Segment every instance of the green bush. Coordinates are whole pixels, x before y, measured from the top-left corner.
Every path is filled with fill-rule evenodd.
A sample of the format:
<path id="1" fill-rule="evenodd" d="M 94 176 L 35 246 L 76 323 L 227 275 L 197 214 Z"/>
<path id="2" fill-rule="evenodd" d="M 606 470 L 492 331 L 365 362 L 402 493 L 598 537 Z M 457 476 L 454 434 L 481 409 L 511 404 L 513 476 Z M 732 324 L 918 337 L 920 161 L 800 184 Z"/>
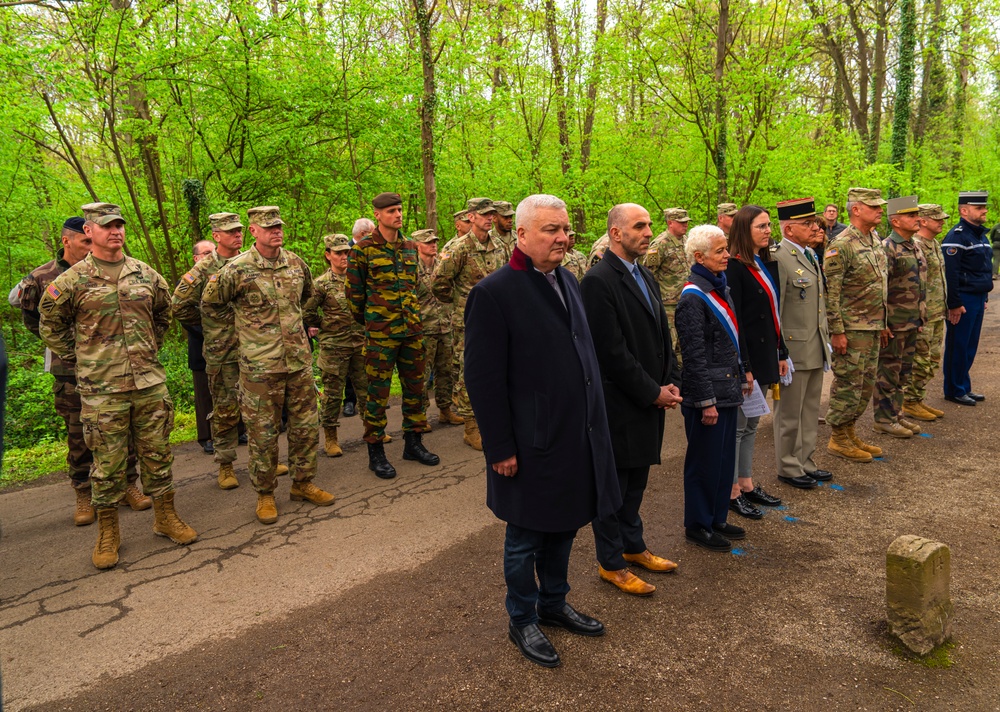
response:
<path id="1" fill-rule="evenodd" d="M 66 434 L 64 421 L 55 412 L 52 393 L 53 377 L 44 371 L 42 357 L 30 357 L 10 369 L 8 385 L 5 437 L 5 448 L 25 448 L 44 443 L 57 442 L 64 439 Z"/>

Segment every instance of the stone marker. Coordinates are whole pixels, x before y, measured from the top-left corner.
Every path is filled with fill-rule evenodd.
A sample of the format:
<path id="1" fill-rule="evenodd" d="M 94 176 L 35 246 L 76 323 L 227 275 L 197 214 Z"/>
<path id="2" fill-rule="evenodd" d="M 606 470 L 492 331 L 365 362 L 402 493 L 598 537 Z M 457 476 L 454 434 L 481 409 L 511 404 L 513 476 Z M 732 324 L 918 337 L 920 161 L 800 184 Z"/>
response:
<path id="1" fill-rule="evenodd" d="M 890 630 L 908 649 L 920 655 L 925 655 L 950 637 L 953 606 L 950 596 L 950 550 L 947 545 L 913 535 L 902 535 L 888 547 L 886 560 L 887 582 L 886 586 L 888 619 Z"/>

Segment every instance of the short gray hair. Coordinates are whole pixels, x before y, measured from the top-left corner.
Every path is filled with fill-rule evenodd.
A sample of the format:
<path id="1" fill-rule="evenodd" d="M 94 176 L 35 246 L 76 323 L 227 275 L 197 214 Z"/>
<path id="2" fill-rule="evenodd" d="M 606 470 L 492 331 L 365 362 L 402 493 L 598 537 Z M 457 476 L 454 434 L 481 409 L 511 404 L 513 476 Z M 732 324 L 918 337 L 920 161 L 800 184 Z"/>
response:
<path id="1" fill-rule="evenodd" d="M 857 201 L 853 201 L 849 200 L 846 203 L 846 212 L 850 217 L 852 209 L 857 203 Z"/>
<path id="2" fill-rule="evenodd" d="M 694 256 L 697 251 L 705 255 L 710 247 L 713 240 L 718 237 L 725 238 L 725 234 L 719 226 L 708 224 L 696 226 L 688 231 L 684 245 L 684 251 L 690 265 L 696 264 L 696 261 Z"/>
<path id="3" fill-rule="evenodd" d="M 352 229 L 352 235 L 356 240 L 362 233 L 370 233 L 375 229 L 375 225 L 373 221 L 367 218 L 361 218 L 356 220 Z"/>
<path id="4" fill-rule="evenodd" d="M 534 194 L 528 196 L 518 203 L 515 213 L 515 220 L 517 225 L 526 227 L 534 217 L 535 211 L 539 208 L 567 209 L 566 203 L 556 196 L 547 194 Z"/>

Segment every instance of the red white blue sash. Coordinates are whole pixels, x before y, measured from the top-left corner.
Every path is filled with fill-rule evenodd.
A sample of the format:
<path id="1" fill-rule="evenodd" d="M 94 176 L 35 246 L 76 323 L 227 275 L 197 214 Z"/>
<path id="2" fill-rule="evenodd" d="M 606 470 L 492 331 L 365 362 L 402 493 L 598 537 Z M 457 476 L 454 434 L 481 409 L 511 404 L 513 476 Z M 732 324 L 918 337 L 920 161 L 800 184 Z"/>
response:
<path id="1" fill-rule="evenodd" d="M 738 325 L 736 317 L 727 300 L 720 296 L 715 290 L 707 291 L 688 281 L 682 289 L 681 295 L 691 293 L 703 300 L 722 325 L 732 342 L 739 358 L 740 352 L 738 334 Z"/>
<path id="2" fill-rule="evenodd" d="M 779 303 L 777 286 L 774 282 L 772 276 L 765 266 L 764 261 L 758 256 L 754 257 L 758 270 L 750 269 L 748 270 L 761 285 L 769 296 L 770 300 L 773 321 L 777 337 L 780 341 L 781 335 L 781 331 L 779 311 Z"/>

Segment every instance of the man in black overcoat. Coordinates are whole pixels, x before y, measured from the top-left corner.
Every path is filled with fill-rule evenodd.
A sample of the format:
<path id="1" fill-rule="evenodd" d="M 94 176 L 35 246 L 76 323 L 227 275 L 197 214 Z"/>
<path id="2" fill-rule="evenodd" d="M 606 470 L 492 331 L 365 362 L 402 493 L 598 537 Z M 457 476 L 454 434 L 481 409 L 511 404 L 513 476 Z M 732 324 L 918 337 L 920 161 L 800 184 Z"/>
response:
<path id="1" fill-rule="evenodd" d="M 481 434 L 487 466 L 487 505 L 507 526 L 504 550 L 504 574 L 507 586 L 506 606 L 510 617 L 509 636 L 525 657 L 549 668 L 560 664 L 559 656 L 538 624 L 563 627 L 576 634 L 596 636 L 605 632 L 602 623 L 577 612 L 566 602 L 568 561 L 576 531 L 596 518 L 612 515 L 621 505 L 598 363 L 576 279 L 560 265 L 567 249 L 569 224 L 565 203 L 554 196 L 536 195 L 524 199 L 517 208 L 517 245 L 508 264 L 479 282 L 470 292 L 465 312 L 466 384 Z"/>
<path id="2" fill-rule="evenodd" d="M 651 465 L 659 464 L 664 426 L 664 408 L 675 408 L 682 399 L 679 391 L 680 373 L 672 347 L 667 320 L 655 278 L 638 261 L 647 251 L 653 235 L 648 211 L 636 204 L 621 204 L 609 210 L 607 225 L 610 244 L 604 259 L 587 273 L 580 287 L 600 366 L 617 473 L 623 504 L 616 513 L 593 521 L 599 577 L 631 595 L 650 596 L 656 589 L 627 569 L 628 562 L 657 573 L 676 570 L 676 563 L 652 554 L 645 544 L 639 512 Z"/>

